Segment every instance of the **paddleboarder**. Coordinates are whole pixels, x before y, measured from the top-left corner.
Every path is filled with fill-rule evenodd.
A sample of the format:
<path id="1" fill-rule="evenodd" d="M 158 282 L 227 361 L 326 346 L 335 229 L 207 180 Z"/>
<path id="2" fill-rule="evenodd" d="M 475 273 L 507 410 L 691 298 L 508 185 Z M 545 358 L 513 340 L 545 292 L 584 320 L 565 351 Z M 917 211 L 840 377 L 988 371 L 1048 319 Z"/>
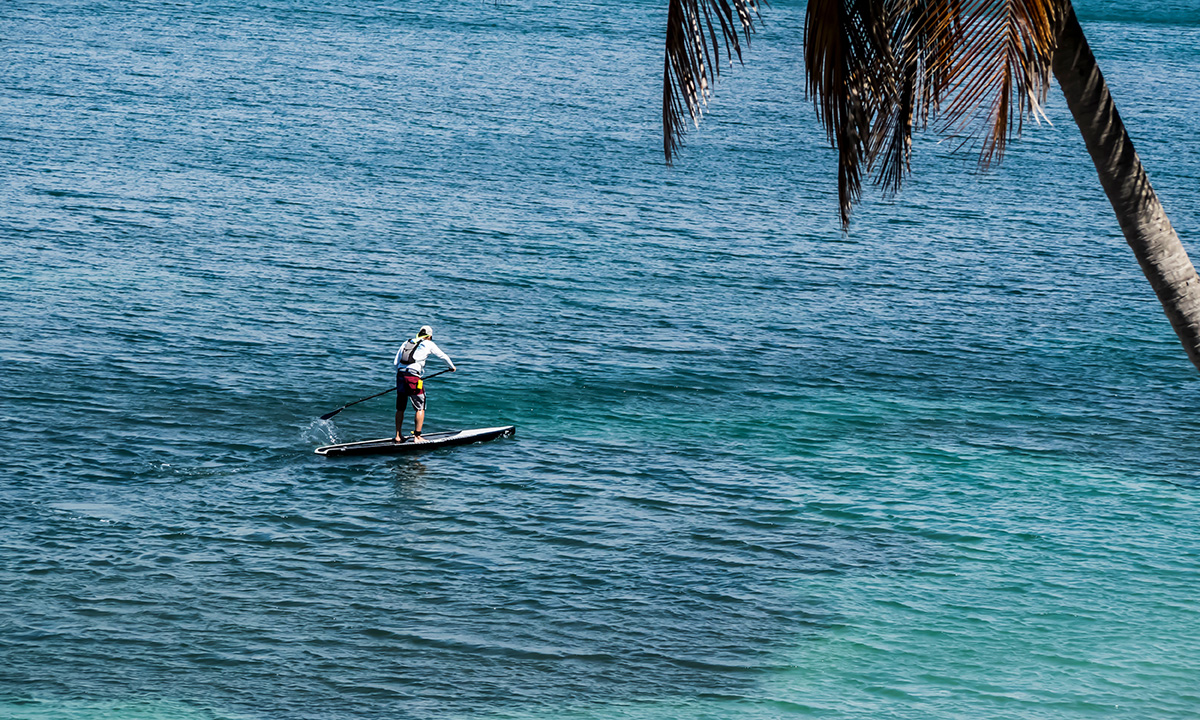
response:
<path id="1" fill-rule="evenodd" d="M 456 371 L 456 367 L 449 357 L 433 342 L 433 330 L 429 325 L 423 325 L 415 337 L 405 342 L 396 353 L 394 361 L 396 372 L 396 389 L 397 395 L 395 421 L 395 442 L 403 442 L 401 427 L 408 402 L 412 403 L 415 413 L 415 427 L 412 438 L 414 442 L 423 442 L 422 430 L 425 413 L 425 393 L 421 377 L 427 357 L 432 354 L 442 360 L 451 372 Z"/>

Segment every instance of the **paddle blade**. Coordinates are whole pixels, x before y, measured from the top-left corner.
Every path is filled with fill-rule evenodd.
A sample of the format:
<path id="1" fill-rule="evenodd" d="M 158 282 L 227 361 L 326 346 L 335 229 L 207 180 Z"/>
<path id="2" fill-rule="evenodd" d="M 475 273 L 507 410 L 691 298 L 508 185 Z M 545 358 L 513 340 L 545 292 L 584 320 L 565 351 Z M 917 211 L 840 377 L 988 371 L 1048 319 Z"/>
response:
<path id="1" fill-rule="evenodd" d="M 324 415 L 320 416 L 320 420 L 327 420 L 333 417 L 339 413 L 346 408 L 342 407 L 344 408 L 339 408 L 335 410 Z"/>

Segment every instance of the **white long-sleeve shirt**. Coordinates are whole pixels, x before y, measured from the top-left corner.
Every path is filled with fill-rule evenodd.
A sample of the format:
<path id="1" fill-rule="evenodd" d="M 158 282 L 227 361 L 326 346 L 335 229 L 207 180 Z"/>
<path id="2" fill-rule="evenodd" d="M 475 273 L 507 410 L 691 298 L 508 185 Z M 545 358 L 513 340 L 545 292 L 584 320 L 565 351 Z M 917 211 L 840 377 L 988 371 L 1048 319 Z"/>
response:
<path id="1" fill-rule="evenodd" d="M 426 360 L 432 354 L 444 361 L 449 368 L 455 367 L 451 360 L 436 344 L 432 339 L 423 339 L 413 353 L 412 362 L 406 365 L 401 362 L 402 347 L 396 352 L 394 363 L 396 370 L 418 375 L 422 374 Z"/>

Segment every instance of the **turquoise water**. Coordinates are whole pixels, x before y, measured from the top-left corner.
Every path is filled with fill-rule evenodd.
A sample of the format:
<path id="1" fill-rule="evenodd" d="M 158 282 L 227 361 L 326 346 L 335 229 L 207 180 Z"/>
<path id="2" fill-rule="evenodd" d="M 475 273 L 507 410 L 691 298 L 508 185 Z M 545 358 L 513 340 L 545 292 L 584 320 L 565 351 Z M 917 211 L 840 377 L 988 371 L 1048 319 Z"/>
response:
<path id="1" fill-rule="evenodd" d="M 0 716 L 25 720 L 255 720 L 305 718 L 1192 718 L 1200 707 L 1200 518 L 1197 377 L 1124 243 L 1060 97 L 990 175 L 933 133 L 918 139 L 914 178 L 897 200 L 868 196 L 847 236 L 837 228 L 835 162 L 801 89 L 802 4 L 771 7 L 745 65 L 724 75 L 710 113 L 671 169 L 661 163 L 659 124 L 663 3 L 535 3 L 18 2 L 0 14 L 0 262 L 0 439 L 10 451 L 0 499 Z M 1200 235 L 1200 8 L 1192 4 L 1080 4 L 1080 14 L 1153 181 L 1186 244 Z M 430 382 L 429 430 L 516 423 L 516 439 L 416 457 L 329 461 L 311 454 L 316 445 L 389 433 L 391 398 L 360 404 L 322 424 L 318 415 L 388 387 L 395 346 L 426 322 L 462 371 Z"/>

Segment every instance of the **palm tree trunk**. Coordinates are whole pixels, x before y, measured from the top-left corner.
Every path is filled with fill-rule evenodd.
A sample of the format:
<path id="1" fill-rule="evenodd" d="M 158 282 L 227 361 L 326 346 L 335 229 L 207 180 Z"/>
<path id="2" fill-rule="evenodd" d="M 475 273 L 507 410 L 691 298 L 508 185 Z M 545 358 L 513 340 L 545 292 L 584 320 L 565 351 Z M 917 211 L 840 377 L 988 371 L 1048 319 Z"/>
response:
<path id="1" fill-rule="evenodd" d="M 1152 187 L 1127 133 L 1072 7 L 1068 1 L 1066 15 L 1053 59 L 1053 70 L 1095 165 L 1103 188 L 1113 207 L 1124 235 L 1157 295 L 1171 323 L 1194 365 L 1200 370 L 1200 280 Z"/>

